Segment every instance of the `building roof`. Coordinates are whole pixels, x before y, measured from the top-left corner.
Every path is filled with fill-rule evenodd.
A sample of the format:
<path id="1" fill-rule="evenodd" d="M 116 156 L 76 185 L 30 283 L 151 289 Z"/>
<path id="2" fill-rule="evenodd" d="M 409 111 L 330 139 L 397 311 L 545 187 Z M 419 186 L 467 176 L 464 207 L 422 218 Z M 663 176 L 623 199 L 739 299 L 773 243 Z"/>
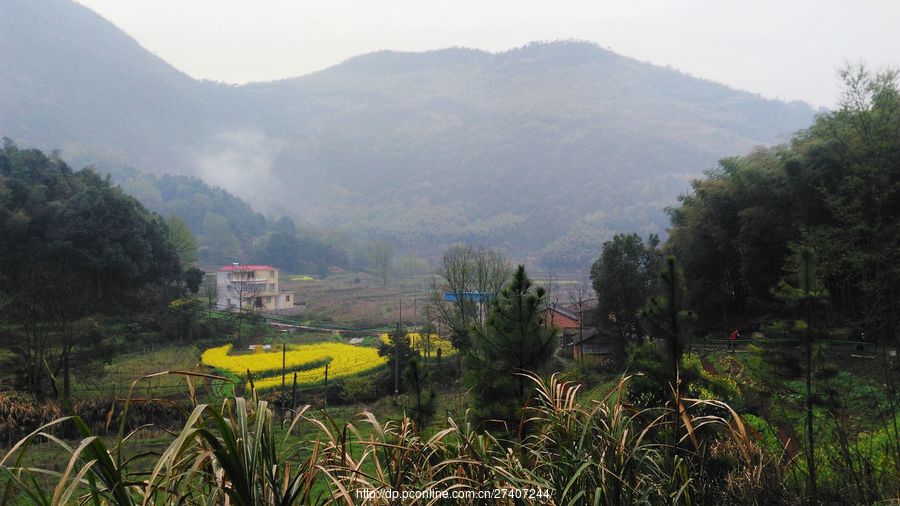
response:
<path id="1" fill-rule="evenodd" d="M 269 265 L 236 265 L 232 264 L 219 268 L 219 271 L 229 272 L 238 271 L 242 272 L 259 271 L 267 270 L 268 271 L 279 270 Z"/>
<path id="2" fill-rule="evenodd" d="M 559 305 L 554 303 L 552 303 L 546 307 L 546 311 L 553 311 L 557 313 L 577 321 L 579 320 L 578 314 L 570 309 Z"/>
<path id="3" fill-rule="evenodd" d="M 573 340 L 572 344 L 581 344 L 590 341 L 594 340 L 598 335 L 597 329 L 592 327 L 593 328 L 585 328 L 582 332 L 581 336 L 575 336 Z"/>

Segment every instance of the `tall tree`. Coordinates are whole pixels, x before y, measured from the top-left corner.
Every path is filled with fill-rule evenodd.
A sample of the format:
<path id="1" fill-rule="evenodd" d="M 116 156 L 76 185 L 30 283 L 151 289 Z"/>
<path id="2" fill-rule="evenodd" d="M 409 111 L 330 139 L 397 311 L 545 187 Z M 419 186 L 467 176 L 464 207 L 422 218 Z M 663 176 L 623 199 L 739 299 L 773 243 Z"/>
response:
<path id="1" fill-rule="evenodd" d="M 202 290 L 202 295 L 206 298 L 207 302 L 208 317 L 212 317 L 212 309 L 216 306 L 218 297 L 218 286 L 215 272 L 210 274 L 205 274 L 203 279 Z"/>
<path id="2" fill-rule="evenodd" d="M 684 410 L 681 399 L 687 385 L 682 381 L 681 372 L 682 357 L 688 343 L 690 327 L 696 318 L 693 312 L 686 308 L 686 289 L 683 274 L 672 255 L 665 259 L 665 265 L 658 278 L 657 295 L 651 296 L 638 314 L 644 330 L 661 345 L 663 363 L 669 370 L 668 387 L 673 396 L 672 411 L 672 436 L 670 447 L 675 449 L 678 439 L 678 429 Z"/>
<path id="3" fill-rule="evenodd" d="M 673 256 L 666 257 L 664 268 L 658 275 L 657 294 L 647 299 L 645 306 L 639 311 L 638 316 L 644 329 L 649 336 L 660 341 L 663 345 L 664 357 L 670 368 L 670 389 L 676 393 L 680 390 L 679 372 L 682 356 L 688 344 L 690 327 L 696 317 L 694 313 L 686 308 L 686 290 L 684 277 Z"/>
<path id="4" fill-rule="evenodd" d="M 421 363 L 418 356 L 412 356 L 408 361 L 403 371 L 403 376 L 410 394 L 412 417 L 420 431 L 434 414 L 436 409 L 435 402 L 436 396 L 434 392 L 430 387 L 430 374 L 428 368 Z"/>
<path id="5" fill-rule="evenodd" d="M 490 309 L 484 327 L 473 327 L 471 347 L 467 355 L 466 383 L 473 393 L 476 409 L 483 418 L 492 417 L 508 420 L 514 419 L 518 407 L 522 406 L 527 397 L 525 371 L 538 372 L 552 356 L 558 345 L 556 329 L 544 325 L 541 319 L 541 313 L 546 304 L 546 292 L 542 287 L 534 286 L 523 266 L 519 265 L 511 280 L 491 302 Z"/>
<path id="6" fill-rule="evenodd" d="M 188 291 L 193 294 L 197 294 L 200 290 L 202 284 L 204 280 L 205 274 L 203 271 L 196 267 L 190 267 L 182 272 L 182 278 Z"/>
<path id="7" fill-rule="evenodd" d="M 384 286 L 387 286 L 393 274 L 394 249 L 389 242 L 382 240 L 376 240 L 370 246 L 368 252 L 368 258 L 369 266 L 382 281 Z"/>
<path id="8" fill-rule="evenodd" d="M 198 245 L 196 239 L 186 222 L 177 216 L 172 215 L 166 221 L 168 229 L 168 239 L 175 251 L 182 266 L 187 267 L 193 265 L 199 260 L 198 253 Z"/>
<path id="9" fill-rule="evenodd" d="M 411 340 L 405 329 L 398 325 L 396 329 L 389 333 L 389 338 L 387 342 L 383 341 L 379 343 L 378 355 L 387 358 L 387 366 L 394 378 L 395 394 L 398 394 L 404 387 L 403 380 L 406 378 L 405 373 L 409 360 L 414 357 L 418 356 L 418 352 L 412 348 Z"/>
<path id="10" fill-rule="evenodd" d="M 8 320 L 20 327 L 27 338 L 13 345 L 21 360 L 29 388 L 39 395 L 43 392 L 42 368 L 46 360 L 54 371 L 62 375 L 64 393 L 69 394 L 71 369 L 77 349 L 96 343 L 96 333 L 87 331 L 85 321 L 93 316 L 151 307 L 176 293 L 181 269 L 164 220 L 147 212 L 138 202 L 90 170 L 74 172 L 55 155 L 48 157 L 36 150 L 18 150 L 14 144 L 8 143 L 0 154 L 0 290 L 10 298 L 4 309 Z"/>
<path id="11" fill-rule="evenodd" d="M 797 133 L 787 144 L 720 161 L 718 168 L 692 184 L 692 192 L 681 197 L 679 205 L 669 210 L 672 226 L 666 249 L 678 257 L 690 281 L 689 298 L 698 311 L 703 328 L 717 331 L 748 321 L 765 321 L 778 304 L 769 289 L 787 274 L 784 269 L 795 242 L 816 247 L 821 277 L 832 296 L 833 316 L 856 328 L 865 328 L 875 339 L 897 339 L 895 329 L 900 327 L 900 272 L 893 261 L 900 248 L 900 138 L 900 89 L 895 71 L 873 74 L 859 66 L 844 70 L 845 87 L 838 110 L 820 115 L 809 129 Z"/>
<path id="12" fill-rule="evenodd" d="M 622 344 L 642 335 L 637 315 L 638 311 L 653 292 L 656 278 L 661 267 L 661 256 L 658 236 L 651 234 L 646 243 L 636 234 L 616 234 L 612 239 L 604 242 L 601 256 L 592 265 L 590 275 L 593 287 L 597 295 L 600 320 L 603 325 L 613 324 Z"/>
<path id="13" fill-rule="evenodd" d="M 476 248 L 461 243 L 450 247 L 443 253 L 440 266 L 437 273 L 443 282 L 432 287 L 430 303 L 438 322 L 451 330 L 451 339 L 454 347 L 464 352 L 470 348 L 470 333 L 473 328 L 482 329 L 490 303 L 497 295 L 508 281 L 510 274 L 509 262 L 498 251 L 486 248 Z"/>
<path id="14" fill-rule="evenodd" d="M 767 328 L 767 333 L 776 338 L 765 340 L 756 350 L 760 359 L 757 363 L 758 376 L 780 382 L 801 379 L 803 386 L 802 393 L 805 424 L 807 473 L 810 503 L 815 503 L 817 499 L 817 464 L 815 454 L 814 408 L 820 404 L 823 397 L 816 390 L 816 383 L 832 378 L 835 370 L 822 362 L 821 342 L 827 337 L 821 325 L 823 309 L 828 298 L 828 292 L 823 286 L 817 271 L 816 253 L 809 247 L 801 247 L 791 263 L 790 270 L 794 272 L 795 284 L 782 279 L 773 290 L 774 297 L 782 302 L 784 315 L 791 318 L 774 322 Z"/>

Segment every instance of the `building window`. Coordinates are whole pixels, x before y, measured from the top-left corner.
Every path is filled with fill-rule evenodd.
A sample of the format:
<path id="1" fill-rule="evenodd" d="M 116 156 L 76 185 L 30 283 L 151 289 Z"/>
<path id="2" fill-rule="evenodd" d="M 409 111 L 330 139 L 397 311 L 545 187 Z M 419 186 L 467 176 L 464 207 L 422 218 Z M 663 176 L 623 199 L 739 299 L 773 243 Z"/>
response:
<path id="1" fill-rule="evenodd" d="M 285 302 L 290 302 L 290 295 L 285 295 Z"/>
<path id="2" fill-rule="evenodd" d="M 270 278 L 274 278 L 275 276 L 275 271 L 269 271 L 269 276 Z"/>
<path id="3" fill-rule="evenodd" d="M 275 285 L 274 283 L 270 283 L 269 286 L 269 291 L 275 291 Z"/>
<path id="4" fill-rule="evenodd" d="M 271 296 L 267 296 L 266 299 L 266 303 L 269 304 L 272 302 L 272 298 Z"/>

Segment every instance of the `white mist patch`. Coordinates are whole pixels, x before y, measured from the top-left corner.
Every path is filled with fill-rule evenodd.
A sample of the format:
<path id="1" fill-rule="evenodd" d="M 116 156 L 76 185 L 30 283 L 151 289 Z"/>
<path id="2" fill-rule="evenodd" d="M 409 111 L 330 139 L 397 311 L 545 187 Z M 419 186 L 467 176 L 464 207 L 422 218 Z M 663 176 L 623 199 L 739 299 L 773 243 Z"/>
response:
<path id="1" fill-rule="evenodd" d="M 270 211 L 277 206 L 272 197 L 278 186 L 271 167 L 283 147 L 284 141 L 267 136 L 261 130 L 249 128 L 218 133 L 209 139 L 206 144 L 196 151 L 194 163 L 197 168 L 197 176 L 209 183 L 221 187 L 250 202 L 257 210 Z"/>

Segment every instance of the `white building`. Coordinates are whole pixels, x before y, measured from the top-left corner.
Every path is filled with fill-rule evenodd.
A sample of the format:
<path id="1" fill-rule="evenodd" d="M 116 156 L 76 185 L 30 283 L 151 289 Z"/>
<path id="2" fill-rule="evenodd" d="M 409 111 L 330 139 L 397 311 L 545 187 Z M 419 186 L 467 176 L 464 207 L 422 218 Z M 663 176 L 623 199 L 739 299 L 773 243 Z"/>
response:
<path id="1" fill-rule="evenodd" d="M 235 263 L 229 266 L 222 266 L 217 273 L 217 307 L 234 309 L 241 307 L 267 311 L 274 311 L 292 308 L 295 300 L 294 292 L 279 290 L 279 270 L 269 265 L 243 265 Z"/>

